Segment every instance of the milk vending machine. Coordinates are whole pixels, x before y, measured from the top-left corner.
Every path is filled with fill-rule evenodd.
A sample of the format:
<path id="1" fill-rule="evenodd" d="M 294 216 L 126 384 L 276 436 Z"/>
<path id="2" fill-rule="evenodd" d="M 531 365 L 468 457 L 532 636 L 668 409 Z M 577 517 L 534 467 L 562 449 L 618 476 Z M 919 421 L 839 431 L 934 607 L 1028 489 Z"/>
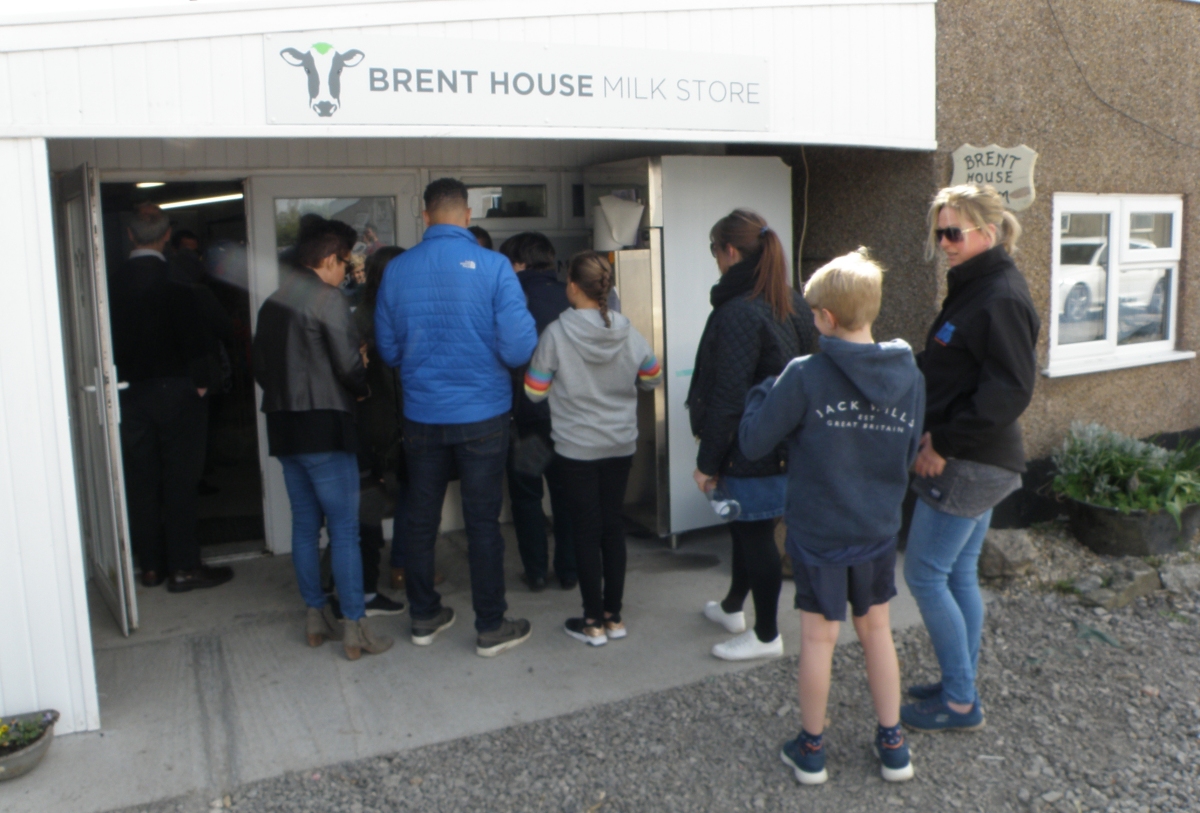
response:
<path id="1" fill-rule="evenodd" d="M 594 166 L 584 171 L 586 210 L 594 229 L 594 248 L 611 252 L 622 311 L 652 346 L 664 369 L 664 385 L 658 391 L 639 393 L 639 439 L 626 496 L 626 517 L 675 546 L 678 534 L 720 523 L 693 479 L 698 444 L 691 431 L 685 405 L 698 343 L 710 311 L 709 292 L 720 276 L 709 246 L 709 231 L 717 220 L 738 208 L 749 208 L 764 216 L 786 247 L 792 247 L 791 169 L 776 157 L 708 156 L 660 156 Z M 620 228 L 633 202 L 643 207 L 636 230 Z"/>

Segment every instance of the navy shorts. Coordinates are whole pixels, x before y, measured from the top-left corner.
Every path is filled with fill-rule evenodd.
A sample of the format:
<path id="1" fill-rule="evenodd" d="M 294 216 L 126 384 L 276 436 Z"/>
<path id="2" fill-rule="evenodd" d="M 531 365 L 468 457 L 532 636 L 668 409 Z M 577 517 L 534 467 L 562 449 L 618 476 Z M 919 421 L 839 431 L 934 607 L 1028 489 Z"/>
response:
<path id="1" fill-rule="evenodd" d="M 876 558 L 856 565 L 826 566 L 808 566 L 796 561 L 792 562 L 796 589 L 794 608 L 807 612 L 818 614 L 831 621 L 846 621 L 846 604 L 850 603 L 855 617 L 865 616 L 872 606 L 886 603 L 897 594 L 895 583 L 896 550 L 894 546 L 888 552 Z"/>

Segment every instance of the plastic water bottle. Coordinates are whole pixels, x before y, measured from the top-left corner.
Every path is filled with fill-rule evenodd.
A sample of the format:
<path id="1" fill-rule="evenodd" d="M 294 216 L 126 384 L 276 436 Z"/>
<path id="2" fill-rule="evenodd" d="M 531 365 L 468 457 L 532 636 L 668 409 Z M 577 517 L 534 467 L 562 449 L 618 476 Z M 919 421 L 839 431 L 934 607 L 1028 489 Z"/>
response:
<path id="1" fill-rule="evenodd" d="M 707 493 L 711 507 L 718 517 L 727 522 L 735 521 L 741 515 L 741 506 L 739 502 L 726 494 L 723 489 L 718 486 L 710 489 Z"/>

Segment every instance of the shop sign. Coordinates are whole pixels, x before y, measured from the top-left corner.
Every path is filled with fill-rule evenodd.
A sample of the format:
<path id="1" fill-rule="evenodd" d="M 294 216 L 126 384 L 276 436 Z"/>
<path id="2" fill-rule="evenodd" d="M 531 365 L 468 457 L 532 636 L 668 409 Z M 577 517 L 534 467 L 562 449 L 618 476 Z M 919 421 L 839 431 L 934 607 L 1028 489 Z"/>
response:
<path id="1" fill-rule="evenodd" d="M 341 31 L 265 35 L 264 50 L 267 122 L 271 124 L 432 125 L 500 126 L 530 128 L 620 128 L 650 130 L 719 130 L 766 131 L 769 126 L 768 62 L 763 58 L 678 52 L 472 41 L 394 38 L 382 32 Z"/>
<path id="2" fill-rule="evenodd" d="M 1034 168 L 1038 155 L 1035 151 L 1023 144 L 1013 148 L 1004 148 L 995 144 L 985 147 L 976 147 L 965 143 L 952 153 L 953 165 L 952 185 L 971 183 L 982 185 L 991 184 L 1005 200 L 1008 208 L 1014 211 L 1021 211 L 1029 207 L 1035 201 Z"/>

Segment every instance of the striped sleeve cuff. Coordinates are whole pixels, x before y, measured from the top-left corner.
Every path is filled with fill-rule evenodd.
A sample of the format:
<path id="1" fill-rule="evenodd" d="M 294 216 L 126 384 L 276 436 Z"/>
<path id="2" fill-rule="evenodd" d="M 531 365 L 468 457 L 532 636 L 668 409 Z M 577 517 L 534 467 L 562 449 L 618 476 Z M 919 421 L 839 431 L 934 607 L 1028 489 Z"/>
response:
<path id="1" fill-rule="evenodd" d="M 526 372 L 524 380 L 524 391 L 531 401 L 537 402 L 546 398 L 553 379 L 553 372 L 542 371 L 530 366 Z"/>
<path id="2" fill-rule="evenodd" d="M 652 353 L 643 363 L 640 367 L 638 373 L 639 382 L 650 385 L 656 384 L 662 377 L 662 371 L 660 363 Z"/>

